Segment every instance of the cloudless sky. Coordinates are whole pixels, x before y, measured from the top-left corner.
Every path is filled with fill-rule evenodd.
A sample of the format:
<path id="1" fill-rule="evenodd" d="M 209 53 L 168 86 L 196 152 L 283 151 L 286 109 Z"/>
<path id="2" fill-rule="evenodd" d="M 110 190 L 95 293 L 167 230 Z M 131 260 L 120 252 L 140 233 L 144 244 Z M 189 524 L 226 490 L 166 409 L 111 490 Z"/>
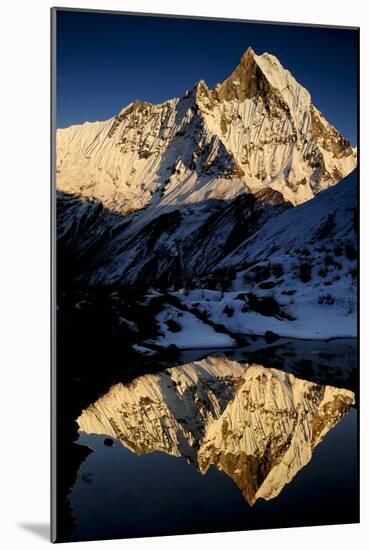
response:
<path id="1" fill-rule="evenodd" d="M 356 30 L 232 22 L 84 12 L 58 11 L 57 18 L 57 127 L 63 127 L 86 121 L 104 120 L 113 116 L 124 106 L 136 99 L 157 103 L 173 97 L 180 97 L 201 78 L 211 87 L 228 77 L 247 48 L 251 46 L 257 54 L 268 52 L 273 54 L 311 94 L 313 102 L 329 122 L 335 126 L 355 146 L 357 142 L 357 76 L 358 34 Z"/>

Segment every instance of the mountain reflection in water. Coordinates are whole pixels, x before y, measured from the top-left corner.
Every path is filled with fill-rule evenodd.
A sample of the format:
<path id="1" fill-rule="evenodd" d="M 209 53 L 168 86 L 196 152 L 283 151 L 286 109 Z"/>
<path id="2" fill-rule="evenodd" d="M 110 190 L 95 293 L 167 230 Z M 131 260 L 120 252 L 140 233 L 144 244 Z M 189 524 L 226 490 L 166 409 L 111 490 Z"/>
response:
<path id="1" fill-rule="evenodd" d="M 103 396 L 83 411 L 77 420 L 80 431 L 89 434 L 99 434 L 119 440 L 122 445 L 138 455 L 159 451 L 178 457 L 185 457 L 201 474 L 206 474 L 211 464 L 228 475 L 236 484 L 249 504 L 253 505 L 257 499 L 269 500 L 277 496 L 282 490 L 311 459 L 315 448 L 356 402 L 351 390 L 304 380 L 288 372 L 254 363 L 232 359 L 223 355 L 210 355 L 205 358 L 189 362 L 183 365 L 140 376 L 129 382 L 116 384 Z"/>

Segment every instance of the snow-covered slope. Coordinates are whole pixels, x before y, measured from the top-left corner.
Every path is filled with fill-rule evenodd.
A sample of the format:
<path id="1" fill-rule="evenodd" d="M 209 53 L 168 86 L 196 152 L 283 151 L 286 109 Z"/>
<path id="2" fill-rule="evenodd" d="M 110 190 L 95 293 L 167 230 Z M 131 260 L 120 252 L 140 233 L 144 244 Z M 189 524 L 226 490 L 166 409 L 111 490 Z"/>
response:
<path id="1" fill-rule="evenodd" d="M 72 196 L 60 194 L 58 198 L 58 237 L 60 243 L 75 250 L 75 254 L 86 257 L 84 270 L 80 274 L 80 278 L 95 283 L 111 283 L 161 286 L 168 287 L 172 285 L 178 286 L 180 277 L 184 275 L 188 280 L 210 270 L 261 224 L 286 208 L 283 204 L 274 208 L 250 194 L 245 194 L 232 201 L 207 201 L 194 205 L 184 205 L 168 210 L 164 207 L 156 210 L 156 216 L 151 218 L 140 212 L 126 216 L 114 215 L 109 210 L 103 209 L 100 203 L 81 200 Z M 179 265 L 179 254 L 182 250 L 183 270 Z"/>
<path id="2" fill-rule="evenodd" d="M 240 334 L 251 333 L 263 334 L 268 329 L 284 335 L 308 338 L 356 335 L 357 221 L 357 174 L 352 174 L 337 185 L 320 193 L 313 199 L 294 208 L 278 201 L 274 194 L 261 200 L 249 193 L 230 201 L 207 202 L 203 205 L 184 206 L 165 212 L 134 230 L 136 214 L 126 217 L 117 216 L 98 205 L 67 196 L 60 198 L 58 210 L 59 241 L 64 248 L 72 251 L 73 265 L 78 267 L 76 278 L 83 282 L 116 286 L 142 288 L 144 293 L 151 287 L 175 294 L 185 306 L 197 314 Z M 181 324 L 180 313 L 172 308 L 165 316 Z M 178 334 L 168 340 L 182 346 L 184 334 Z M 187 348 L 192 346 L 189 338 Z M 187 290 L 177 291 L 185 286 Z"/>
<path id="3" fill-rule="evenodd" d="M 128 384 L 115 384 L 107 394 L 83 411 L 77 420 L 80 430 L 89 433 L 103 434 L 115 438 L 132 451 L 138 454 L 160 451 L 176 456 L 184 456 L 204 474 L 212 464 L 230 476 L 239 487 L 247 501 L 252 504 L 259 498 L 270 499 L 276 496 L 310 460 L 314 449 L 330 430 L 348 411 L 355 401 L 352 391 L 312 383 L 275 369 L 268 369 L 260 365 L 240 363 L 221 356 L 210 357 L 157 373 L 140 376 Z"/>
<path id="4" fill-rule="evenodd" d="M 249 48 L 230 77 L 210 90 L 202 80 L 181 98 L 167 101 L 159 105 L 136 101 L 121 110 L 117 116 L 106 121 L 83 124 L 57 130 L 57 186 L 60 191 L 98 200 L 106 207 L 116 212 L 125 213 L 148 207 L 197 203 L 210 199 L 231 199 L 249 190 L 255 193 L 266 188 L 279 190 L 285 199 L 293 204 L 299 204 L 313 197 L 318 191 L 334 184 L 353 170 L 356 165 L 356 153 L 350 145 L 323 117 L 313 105 L 309 94 L 278 61 L 275 57 L 266 53 L 258 56 Z"/>
<path id="5" fill-rule="evenodd" d="M 215 277 L 229 272 L 232 277 L 228 293 L 220 300 L 201 301 L 200 310 L 215 322 L 224 324 L 233 332 L 255 332 L 261 334 L 268 329 L 289 336 L 309 338 L 325 338 L 335 336 L 356 336 L 357 292 L 357 186 L 356 175 L 352 174 L 333 188 L 323 191 L 315 198 L 295 208 L 291 208 L 267 221 L 232 252 L 224 257 L 213 272 L 206 275 L 199 286 L 207 288 L 212 286 Z M 199 302 L 198 295 L 191 296 L 190 292 L 182 298 L 185 303 Z"/>

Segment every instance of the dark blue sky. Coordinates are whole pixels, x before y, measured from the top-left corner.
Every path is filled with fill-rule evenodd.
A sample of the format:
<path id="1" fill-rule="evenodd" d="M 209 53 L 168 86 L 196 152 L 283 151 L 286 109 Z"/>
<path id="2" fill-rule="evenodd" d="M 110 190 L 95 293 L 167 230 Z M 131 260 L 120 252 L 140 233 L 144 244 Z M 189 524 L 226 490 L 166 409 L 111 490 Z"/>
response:
<path id="1" fill-rule="evenodd" d="M 171 18 L 65 11 L 59 11 L 57 15 L 57 127 L 64 127 L 85 121 L 104 120 L 116 114 L 123 106 L 136 99 L 158 102 L 181 96 L 200 79 L 204 79 L 210 88 L 229 75 L 249 45 L 259 54 L 266 51 L 277 56 L 284 67 L 289 69 L 298 81 L 310 91 L 314 103 L 323 114 L 354 146 L 357 142 L 357 52 L 358 32 L 347 29 L 335 29 L 199 20 L 169 19 Z"/>

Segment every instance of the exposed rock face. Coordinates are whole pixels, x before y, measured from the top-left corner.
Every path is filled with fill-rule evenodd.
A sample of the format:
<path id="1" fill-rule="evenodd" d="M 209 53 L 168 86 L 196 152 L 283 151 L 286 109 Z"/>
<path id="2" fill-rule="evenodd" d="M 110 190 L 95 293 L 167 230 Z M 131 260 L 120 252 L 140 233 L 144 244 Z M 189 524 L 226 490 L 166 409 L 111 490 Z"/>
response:
<path id="1" fill-rule="evenodd" d="M 209 199 L 230 199 L 247 191 L 257 192 L 269 188 L 279 191 L 287 201 L 297 205 L 311 198 L 320 190 L 334 184 L 353 170 L 356 165 L 356 153 L 345 139 L 327 123 L 311 102 L 310 95 L 271 54 L 257 55 L 249 48 L 230 77 L 210 90 L 202 80 L 184 97 L 167 101 L 159 105 L 136 101 L 123 109 L 115 118 L 102 122 L 86 123 L 57 131 L 57 184 L 59 191 L 97 199 L 106 207 L 117 212 L 126 213 L 150 206 L 194 203 Z"/>
<path id="2" fill-rule="evenodd" d="M 204 474 L 212 464 L 230 476 L 239 487 L 247 501 L 252 504 L 259 498 L 270 499 L 278 495 L 286 483 L 290 482 L 299 470 L 310 461 L 314 449 L 329 431 L 347 412 L 354 403 L 354 395 L 351 391 L 312 383 L 275 369 L 268 369 L 258 365 L 247 365 L 219 356 L 205 359 L 155 374 L 144 375 L 125 385 L 117 384 L 105 395 L 85 410 L 76 421 L 83 432 L 102 434 L 118 439 L 125 446 L 137 454 L 160 451 L 176 456 L 184 456 Z"/>

